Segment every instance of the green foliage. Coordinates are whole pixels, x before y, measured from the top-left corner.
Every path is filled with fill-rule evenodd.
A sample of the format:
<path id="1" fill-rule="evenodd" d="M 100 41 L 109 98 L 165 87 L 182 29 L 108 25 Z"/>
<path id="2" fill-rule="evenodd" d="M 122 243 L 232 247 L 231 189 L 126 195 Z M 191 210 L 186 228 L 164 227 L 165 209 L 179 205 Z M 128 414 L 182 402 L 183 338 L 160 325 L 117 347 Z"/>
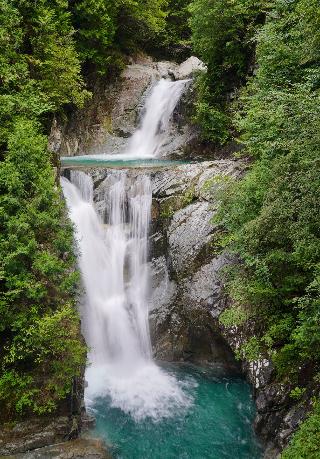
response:
<path id="1" fill-rule="evenodd" d="M 160 217 L 163 219 L 167 219 L 171 218 L 174 214 L 174 210 L 172 206 L 170 205 L 166 206 L 162 206 L 160 209 Z"/>
<path id="2" fill-rule="evenodd" d="M 193 184 L 189 189 L 188 188 L 182 196 L 182 206 L 185 207 L 192 203 L 194 201 L 195 197 L 195 187 Z"/>
<path id="3" fill-rule="evenodd" d="M 130 53 L 138 51 L 140 49 L 149 50 L 159 45 L 159 41 L 163 41 L 163 36 L 166 26 L 166 18 L 167 14 L 166 10 L 167 4 L 167 0 L 124 0 L 119 2 L 119 6 L 117 20 L 118 26 L 117 33 L 115 37 L 116 45 L 125 53 Z"/>
<path id="4" fill-rule="evenodd" d="M 0 60 L 1 90 L 1 98 L 3 102 L 1 112 L 7 116 L 9 111 L 24 114 L 28 116 L 36 116 L 47 111 L 58 109 L 64 104 L 72 102 L 76 104 L 82 104 L 86 95 L 80 73 L 80 63 L 74 48 L 73 33 L 66 2 L 51 2 L 44 0 L 38 2 L 26 1 L 21 2 L 1 0 L 0 5 L 0 11 L 2 27 L 0 37 L 3 51 Z"/>
<path id="5" fill-rule="evenodd" d="M 307 419 L 307 420 L 302 423 L 299 429 L 295 434 L 290 444 L 281 455 L 281 459 L 319 459 L 320 430 L 320 404 L 317 400 L 312 412 Z"/>
<path id="6" fill-rule="evenodd" d="M 102 72 L 103 68 L 106 71 L 111 59 L 111 47 L 113 44 L 116 31 L 116 17 L 118 6 L 118 1 L 94 0 L 83 0 L 73 3 L 72 12 L 74 25 L 77 31 L 77 44 L 82 62 L 89 62 L 95 64 Z"/>
<path id="7" fill-rule="evenodd" d="M 317 197 L 320 193 L 319 169 L 320 125 L 319 5 L 317 1 L 298 0 L 291 2 L 277 0 L 272 11 L 258 34 L 257 57 L 258 69 L 241 96 L 241 111 L 237 112 L 236 121 L 246 153 L 254 160 L 246 177 L 239 183 L 227 183 L 221 196 L 222 206 L 217 220 L 228 229 L 230 236 L 227 246 L 241 257 L 243 263 L 236 266 L 229 275 L 228 288 L 237 305 L 241 305 L 257 323 L 264 350 L 271 355 L 280 377 L 293 377 L 304 365 L 319 366 L 320 341 L 320 236 L 319 232 L 320 208 Z"/>
<path id="8" fill-rule="evenodd" d="M 254 361 L 258 360 L 261 356 L 261 345 L 259 340 L 256 336 L 252 336 L 241 348 L 241 352 L 242 358 L 244 358 L 248 361 Z"/>
<path id="9" fill-rule="evenodd" d="M 47 139 L 39 131 L 39 125 L 32 120 L 18 119 L 12 124 L 12 131 L 8 139 L 8 150 L 4 161 L 0 163 L 0 264 L 1 286 L 0 313 L 2 318 L 0 332 L 1 339 L 4 344 L 1 351 L 0 403 L 3 411 L 14 417 L 14 412 L 23 413 L 26 409 L 38 413 L 52 411 L 56 406 L 57 401 L 65 396 L 71 386 L 72 378 L 78 374 L 85 360 L 85 350 L 79 335 L 79 319 L 75 311 L 74 301 L 78 275 L 74 270 L 75 259 L 72 250 L 72 228 L 65 220 L 65 211 L 50 163 L 50 157 L 47 151 Z"/>
<path id="10" fill-rule="evenodd" d="M 110 1 L 104 0 L 82 0 L 78 2 L 72 2 L 71 10 L 74 25 L 77 31 L 77 46 L 82 61 L 94 67 L 101 75 L 113 70 L 117 71 L 123 67 L 124 63 L 123 59 L 125 54 L 139 51 L 142 48 L 146 49 L 156 45 L 159 38 L 164 32 L 166 25 L 165 21 L 167 0 L 114 0 Z"/>
<path id="11" fill-rule="evenodd" d="M 167 23 L 167 28 L 171 43 L 175 45 L 180 44 L 188 44 L 189 42 L 191 32 L 188 23 L 190 16 L 189 8 L 190 0 L 169 0 L 167 10 L 168 10 Z"/>
<path id="12" fill-rule="evenodd" d="M 215 103 L 211 101 L 211 93 L 208 86 L 208 75 L 199 75 L 197 81 L 196 89 L 197 93 L 194 109 L 195 110 L 193 118 L 194 123 L 200 126 L 201 130 L 200 132 L 202 140 L 208 140 L 216 143 L 223 144 L 230 138 L 230 116 L 224 111 L 219 103 Z"/>
<path id="13" fill-rule="evenodd" d="M 79 321 L 75 305 L 75 296 L 78 274 L 74 269 L 73 239 L 71 226 L 67 223 L 65 210 L 51 164 L 51 155 L 47 150 L 48 137 L 42 133 L 52 113 L 63 109 L 66 104 L 82 105 L 88 94 L 84 89 L 79 60 L 74 41 L 74 30 L 71 24 L 71 15 L 66 1 L 12 1 L 0 0 L 0 17 L 1 21 L 0 40 L 2 51 L 0 58 L 0 205 L 0 344 L 0 410 L 2 419 L 9 419 L 26 412 L 42 413 L 54 410 L 60 400 L 70 392 L 72 380 L 80 371 L 85 361 L 85 350 L 79 331 Z"/>
<path id="14" fill-rule="evenodd" d="M 248 318 L 246 311 L 244 311 L 241 307 L 233 306 L 223 311 L 219 317 L 219 322 L 226 327 L 239 326 L 245 323 Z"/>
<path id="15" fill-rule="evenodd" d="M 57 406 L 57 402 L 69 394 L 73 378 L 80 375 L 80 369 L 85 361 L 85 349 L 79 337 L 79 321 L 74 306 L 64 305 L 61 309 L 49 313 L 30 322 L 28 327 L 24 326 L 23 333 L 17 333 L 10 348 L 8 348 L 4 360 L 6 370 L 0 380 L 0 398 L 9 412 L 14 409 L 17 413 L 21 414 L 27 410 L 40 414 L 53 411 Z M 29 368 L 27 372 L 17 370 L 25 362 L 33 362 L 37 369 Z"/>
<path id="16" fill-rule="evenodd" d="M 299 400 L 302 398 L 306 391 L 306 390 L 307 389 L 296 386 L 290 393 L 290 396 L 292 399 Z"/>
<path id="17" fill-rule="evenodd" d="M 189 57 L 191 44 L 191 30 L 189 24 L 189 20 L 190 16 L 189 7 L 191 0 L 168 0 L 166 11 L 167 13 L 166 24 L 162 40 L 162 46 L 166 49 L 168 56 L 173 56 L 175 60 L 180 60 Z"/>
<path id="18" fill-rule="evenodd" d="M 246 79 L 250 66 L 253 62 L 254 48 L 253 37 L 257 27 L 263 20 L 265 1 L 241 0 L 236 1 L 228 0 L 192 0 L 189 9 L 191 14 L 190 23 L 192 34 L 192 41 L 195 52 L 205 63 L 208 69 L 207 74 L 201 77 L 198 84 L 197 102 L 195 106 L 195 122 L 201 127 L 203 139 L 212 141 L 221 144 L 225 143 L 230 137 L 232 128 L 231 115 L 228 105 L 231 99 L 235 97 L 235 91 Z"/>

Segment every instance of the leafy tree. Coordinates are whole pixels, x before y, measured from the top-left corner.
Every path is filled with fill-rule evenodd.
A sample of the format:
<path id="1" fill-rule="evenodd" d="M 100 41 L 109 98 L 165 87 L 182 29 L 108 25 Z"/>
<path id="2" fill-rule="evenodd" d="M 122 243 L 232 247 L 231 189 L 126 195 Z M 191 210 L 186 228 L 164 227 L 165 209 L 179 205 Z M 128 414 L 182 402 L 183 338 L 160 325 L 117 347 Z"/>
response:
<path id="1" fill-rule="evenodd" d="M 239 132 L 244 154 L 250 159 L 248 172 L 239 183 L 227 182 L 220 196 L 222 204 L 217 220 L 224 225 L 228 232 L 224 238 L 226 247 L 237 254 L 241 261 L 226 273 L 227 288 L 234 305 L 222 315 L 221 320 L 226 326 L 241 325 L 251 317 L 252 335 L 240 350 L 241 355 L 249 360 L 264 356 L 271 358 L 276 369 L 278 380 L 315 388 L 319 381 L 320 329 L 320 206 L 317 198 L 320 194 L 319 154 L 320 144 L 320 64 L 319 53 L 320 35 L 319 30 L 320 6 L 317 0 L 276 0 L 258 33 L 256 54 L 257 66 L 255 73 L 241 92 L 240 100 L 234 108 L 234 123 Z M 318 458 L 319 420 L 319 407 L 317 402 L 310 416 L 303 424 L 282 456 L 284 458 Z M 301 387 L 297 394 L 304 394 L 307 387 Z"/>
<path id="2" fill-rule="evenodd" d="M 100 74 L 104 74 L 112 70 L 116 71 L 123 67 L 123 61 L 126 54 L 135 52 L 142 48 L 150 49 L 165 28 L 166 6 L 166 0 L 143 1 L 139 0 L 101 0 L 97 1 L 91 0 L 71 1 L 71 6 L 74 25 L 77 31 L 77 44 L 81 59 L 85 63 L 94 67 Z"/>
<path id="3" fill-rule="evenodd" d="M 231 0 L 193 0 L 190 5 L 190 24 L 192 32 L 192 41 L 195 53 L 206 63 L 208 69 L 207 74 L 202 76 L 198 84 L 198 99 L 195 106 L 195 121 L 201 126 L 203 139 L 223 144 L 230 138 L 232 126 L 231 115 L 228 108 L 230 101 L 235 96 L 234 92 L 244 83 L 253 64 L 254 50 L 254 44 L 253 39 L 257 26 L 263 22 L 264 14 L 264 1 L 242 0 L 235 1 Z"/>
<path id="4" fill-rule="evenodd" d="M 158 41 L 163 39 L 161 38 L 166 26 L 166 14 L 167 0 L 122 0 L 119 5 L 117 20 L 118 26 L 117 34 L 115 38 L 117 46 L 125 53 L 131 53 L 139 51 L 141 49 L 148 51 L 158 46 Z"/>
<path id="5" fill-rule="evenodd" d="M 286 449 L 281 456 L 281 459 L 318 459 L 319 455 L 320 427 L 320 414 L 319 401 L 316 401 L 314 407 L 313 412 L 301 426 Z"/>
<path id="6" fill-rule="evenodd" d="M 73 34 L 67 2 L 27 1 L 10 1 L 0 0 L 1 31 L 0 40 L 3 51 L 0 58 L 0 131 L 1 138 L 0 187 L 0 344 L 0 410 L 2 419 L 15 418 L 17 413 L 30 412 L 41 413 L 54 410 L 58 403 L 70 390 L 73 377 L 79 374 L 85 361 L 85 349 L 80 334 L 79 320 L 75 305 L 75 288 L 78 276 L 74 269 L 75 261 L 73 254 L 72 229 L 66 222 L 64 206 L 55 182 L 55 175 L 51 163 L 51 156 L 47 150 L 47 136 L 43 135 L 43 129 L 52 113 L 71 103 L 81 105 L 86 97 L 80 72 L 80 63 L 74 45 Z"/>
<path id="7" fill-rule="evenodd" d="M 114 38 L 116 31 L 116 17 L 119 3 L 118 0 L 107 1 L 105 0 L 83 0 L 71 2 L 72 10 L 73 22 L 77 32 L 77 44 L 82 62 L 89 62 L 94 64 L 102 71 L 106 71 L 111 59 L 111 48 L 114 42 Z"/>

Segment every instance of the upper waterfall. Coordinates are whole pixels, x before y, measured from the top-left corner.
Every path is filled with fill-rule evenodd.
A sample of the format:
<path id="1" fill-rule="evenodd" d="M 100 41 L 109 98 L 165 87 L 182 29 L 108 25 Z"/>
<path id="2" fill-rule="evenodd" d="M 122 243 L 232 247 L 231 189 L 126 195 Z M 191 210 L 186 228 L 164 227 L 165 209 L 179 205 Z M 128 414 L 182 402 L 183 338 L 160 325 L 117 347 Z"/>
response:
<path id="1" fill-rule="evenodd" d="M 184 92 L 192 80 L 188 79 L 173 81 L 162 78 L 152 86 L 146 98 L 145 104 L 142 110 L 141 123 L 120 153 L 111 152 L 100 154 L 92 154 L 84 156 L 86 159 L 105 160 L 117 160 L 126 161 L 144 159 L 155 159 L 163 156 L 166 144 L 170 141 L 169 135 L 170 125 L 174 111 Z"/>
<path id="2" fill-rule="evenodd" d="M 128 156 L 132 156 L 140 158 L 153 158 L 158 156 L 161 151 L 161 148 L 165 143 L 171 117 L 185 89 L 187 84 L 191 80 L 181 80 L 173 82 L 169 80 L 161 79 L 153 88 L 146 102 L 141 126 L 134 134 L 129 143 L 127 151 Z"/>

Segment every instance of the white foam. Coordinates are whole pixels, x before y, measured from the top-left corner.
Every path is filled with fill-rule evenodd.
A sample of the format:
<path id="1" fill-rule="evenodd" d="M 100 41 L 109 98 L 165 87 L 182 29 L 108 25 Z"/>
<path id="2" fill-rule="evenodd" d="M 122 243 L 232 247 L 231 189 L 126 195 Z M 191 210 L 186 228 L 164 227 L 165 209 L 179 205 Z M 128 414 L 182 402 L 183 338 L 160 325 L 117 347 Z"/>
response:
<path id="1" fill-rule="evenodd" d="M 148 418 L 155 422 L 169 417 L 184 413 L 193 404 L 193 398 L 185 388 L 192 383 L 182 383 L 151 361 L 130 368 L 128 372 L 123 372 L 123 368 L 116 368 L 114 365 L 96 366 L 89 367 L 86 373 L 88 384 L 85 394 L 87 406 L 90 408 L 98 397 L 110 397 L 111 401 L 111 406 L 118 408 L 138 421 Z"/>

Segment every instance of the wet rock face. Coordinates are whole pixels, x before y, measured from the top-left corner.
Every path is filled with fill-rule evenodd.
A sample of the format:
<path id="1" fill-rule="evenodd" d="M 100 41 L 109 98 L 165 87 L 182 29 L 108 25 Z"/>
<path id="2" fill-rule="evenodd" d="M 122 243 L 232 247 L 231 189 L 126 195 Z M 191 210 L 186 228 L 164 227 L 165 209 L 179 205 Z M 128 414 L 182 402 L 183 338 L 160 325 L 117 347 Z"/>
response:
<path id="1" fill-rule="evenodd" d="M 213 214 L 210 208 L 210 203 L 206 202 L 198 201 L 174 213 L 167 232 L 168 236 L 169 251 L 171 259 L 172 267 L 176 277 L 194 270 L 194 266 L 203 264 L 204 259 L 211 254 L 208 253 L 208 246 L 212 237 L 212 228 L 211 221 Z"/>
<path id="2" fill-rule="evenodd" d="M 150 300 L 150 311 L 151 331 L 155 358 L 169 360 L 181 360 L 204 364 L 222 365 L 228 371 L 238 371 L 238 366 L 227 343 L 221 334 L 216 319 L 223 308 L 224 302 L 220 272 L 223 266 L 230 262 L 226 254 L 215 255 L 211 245 L 218 227 L 211 222 L 219 203 L 214 203 L 209 188 L 214 188 L 213 182 L 225 176 L 236 177 L 242 174 L 242 166 L 240 162 L 224 160 L 184 165 L 152 173 L 152 182 L 154 207 L 157 211 L 152 227 L 151 245 L 152 296 Z"/>
<path id="3" fill-rule="evenodd" d="M 186 278 L 183 282 L 182 302 L 187 305 L 187 306 L 205 309 L 210 312 L 211 318 L 212 316 L 215 320 L 226 307 L 226 300 L 222 292 L 223 285 L 219 274 L 223 268 L 231 263 L 231 258 L 226 254 L 222 254 L 212 259 L 209 263 L 202 266 L 196 271 L 194 275 Z"/>
<path id="4" fill-rule="evenodd" d="M 231 350 L 218 327 L 217 318 L 225 303 L 220 276 L 221 269 L 231 261 L 226 254 L 215 255 L 211 245 L 219 228 L 211 222 L 219 204 L 212 200 L 210 189 L 217 190 L 223 181 L 223 177 L 236 178 L 243 173 L 243 164 L 237 161 L 221 160 L 190 164 L 179 165 L 150 170 L 137 169 L 126 171 L 129 177 L 128 186 L 135 181 L 138 175 L 149 173 L 151 180 L 153 198 L 150 243 L 150 267 L 151 271 L 149 307 L 150 311 L 150 324 L 155 358 L 170 361 L 185 360 L 198 363 L 217 364 L 224 366 L 227 370 L 238 371 L 239 367 L 235 361 Z M 114 172 L 96 169 L 91 171 L 94 183 L 94 200 L 100 215 L 105 216 L 107 209 L 106 197 Z"/>

